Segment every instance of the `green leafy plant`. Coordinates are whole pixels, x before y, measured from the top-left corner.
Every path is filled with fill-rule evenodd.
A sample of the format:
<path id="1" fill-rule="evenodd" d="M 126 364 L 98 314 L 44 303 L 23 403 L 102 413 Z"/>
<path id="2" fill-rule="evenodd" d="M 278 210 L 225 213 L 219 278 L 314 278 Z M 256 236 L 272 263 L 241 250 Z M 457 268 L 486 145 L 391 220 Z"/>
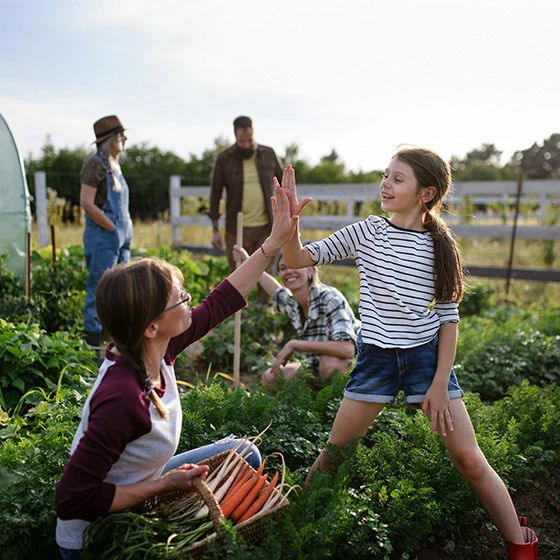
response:
<path id="1" fill-rule="evenodd" d="M 203 256 L 197 259 L 188 251 L 173 251 L 166 247 L 155 250 L 152 249 L 145 252 L 145 256 L 159 258 L 164 260 L 176 266 L 180 269 L 184 277 L 185 286 L 193 298 L 193 305 L 199 304 L 210 292 L 215 287 L 229 274 L 228 264 L 225 257 L 221 257 Z"/>
<path id="2" fill-rule="evenodd" d="M 479 315 L 483 313 L 492 306 L 496 304 L 497 298 L 497 294 L 495 288 L 485 284 L 477 283 L 476 284 L 467 286 L 459 308 L 460 316 L 463 317 L 474 315 Z"/>
<path id="3" fill-rule="evenodd" d="M 453 467 L 440 440 L 431 433 L 427 419 L 399 399 L 394 406 L 386 407 L 353 453 L 341 453 L 342 465 L 335 475 L 319 473 L 305 491 L 291 492 L 290 507 L 279 521 L 270 524 L 265 540 L 251 548 L 232 530 L 223 548 L 212 550 L 207 557 L 240 559 L 361 558 L 380 559 L 413 558 L 416 551 L 486 518 L 472 490 Z M 23 314 L 16 323 L 0 319 L 0 488 L 0 560 L 51 559 L 57 553 L 54 541 L 55 517 L 53 509 L 55 483 L 62 473 L 84 400 L 96 373 L 95 356 L 75 334 L 78 310 L 70 305 L 65 319 L 65 288 L 83 297 L 84 271 L 81 248 L 59 255 L 55 274 L 65 286 L 58 285 L 47 255 L 37 254 L 35 265 L 42 271 L 33 276 L 38 285 L 54 291 L 52 305 L 30 309 L 22 298 Z M 477 285 L 462 305 L 456 368 L 462 388 L 481 394 L 467 394 L 465 400 L 482 449 L 492 465 L 513 490 L 522 488 L 535 473 L 549 473 L 560 461 L 560 428 L 556 417 L 560 406 L 559 372 L 560 356 L 560 314 L 556 308 L 522 308 L 495 302 L 493 290 Z M 233 351 L 233 320 L 227 321 L 204 340 L 207 380 L 182 394 L 183 428 L 178 452 L 231 435 L 255 435 L 271 423 L 259 447 L 271 469 L 282 461 L 276 452 L 284 454 L 289 484 L 301 484 L 321 448 L 326 444 L 348 376 L 337 376 L 321 391 L 313 391 L 304 379 L 281 384 L 274 396 L 257 387 L 230 388 L 225 376 L 212 372 L 219 367 L 229 373 Z M 252 304 L 242 315 L 242 369 L 259 371 L 291 332 L 288 318 Z M 227 274 L 226 258 L 197 258 L 187 253 L 163 249 L 149 254 L 170 260 L 184 272 L 185 282 L 197 303 Z M 357 303 L 357 284 L 341 279 L 342 292 Z M 0 265 L 0 286 L 7 291 L 0 305 L 14 296 L 15 284 L 2 284 L 6 276 Z M 472 557 L 485 557 L 484 543 L 472 542 Z M 46 332 L 40 325 L 47 323 L 69 331 Z"/>
<path id="4" fill-rule="evenodd" d="M 0 253 L 0 300 L 3 300 L 7 298 L 19 297 L 23 292 L 23 287 L 18 277 L 9 270 L 8 269 L 6 264 L 8 256 L 7 252 Z"/>
<path id="5" fill-rule="evenodd" d="M 455 369 L 460 383 L 465 389 L 479 393 L 483 400 L 495 400 L 503 397 L 510 386 L 519 385 L 526 379 L 536 384 L 545 384 L 560 381 L 560 335 L 545 334 L 530 325 L 532 320 L 536 325 L 538 320 L 532 319 L 530 314 L 508 309 L 498 311 L 492 316 L 470 317 L 461 322 Z"/>
<path id="6" fill-rule="evenodd" d="M 0 494 L 0 557 L 4 560 L 22 560 L 32 557 L 40 560 L 53 558 L 56 553 L 54 500 L 55 486 L 67 462 L 71 443 L 79 418 L 80 409 L 91 386 L 77 372 L 72 378 L 72 389 L 59 388 L 47 395 L 35 406 L 8 417 L 4 416 L 0 422 L 0 468 L 10 478 Z"/>
<path id="7" fill-rule="evenodd" d="M 454 469 L 439 438 L 431 433 L 428 420 L 399 401 L 395 406 L 386 408 L 354 453 L 342 453 L 342 466 L 334 476 L 319 473 L 305 492 L 291 492 L 290 506 L 281 519 L 269 526 L 265 540 L 251 549 L 235 536 L 225 544 L 228 558 L 274 558 L 281 559 L 343 557 L 385 559 L 413 557 L 414 551 L 484 518 L 474 492 Z M 68 450 L 91 379 L 81 381 L 75 373 L 72 390 L 58 388 L 31 409 L 1 420 L 0 470 L 10 478 L 0 494 L 1 558 L 13 560 L 28 558 L 31 550 L 39 552 L 34 557 L 47 558 L 54 553 L 54 486 L 66 463 Z M 313 391 L 302 381 L 289 383 L 273 396 L 260 389 L 250 392 L 240 387 L 232 390 L 221 380 L 213 380 L 182 395 L 184 422 L 179 451 L 214 441 L 229 434 L 256 435 L 272 421 L 259 447 L 271 470 L 280 459 L 272 453 L 281 451 L 286 459 L 288 483 L 301 485 L 308 469 L 327 439 L 346 378 L 340 377 L 320 392 Z M 512 488 L 522 488 L 535 472 L 546 471 L 559 462 L 560 430 L 555 413 L 560 407 L 560 389 L 554 383 L 541 388 L 526 382 L 509 390 L 506 397 L 493 405 L 484 404 L 476 395 L 467 395 L 466 401 L 481 448 L 495 469 Z M 224 558 L 224 549 L 216 549 L 207 558 Z M 478 543 L 474 557 L 485 556 Z"/>
<path id="8" fill-rule="evenodd" d="M 38 389 L 49 392 L 56 389 L 60 374 L 65 373 L 65 382 L 69 383 L 73 371 L 92 374 L 96 371 L 95 355 L 84 342 L 66 333 L 58 332 L 48 335 L 35 325 L 13 324 L 0 318 L 0 404 L 5 411 L 12 411 L 16 406 L 25 407 L 36 403 L 43 398 Z"/>
<path id="9" fill-rule="evenodd" d="M 43 252 L 33 252 L 31 265 L 32 269 L 32 280 L 30 297 L 24 297 L 22 289 L 16 293 L 12 293 L 0 301 L 0 316 L 15 322 L 36 323 L 43 329 L 50 333 L 63 330 L 76 331 L 81 329 L 83 309 L 85 296 L 85 281 L 87 273 L 83 259 L 83 251 L 81 247 L 71 247 L 60 251 L 54 267 L 49 257 Z M 0 267 L 0 284 L 4 284 L 6 278 Z"/>
<path id="10" fill-rule="evenodd" d="M 246 308 L 241 311 L 241 339 L 240 368 L 246 372 L 263 372 L 268 366 L 271 359 L 282 346 L 283 342 L 294 336 L 295 332 L 287 316 L 276 312 L 268 306 L 262 306 L 253 302 Z M 235 319 L 230 318 L 217 327 L 206 337 L 202 341 L 204 347 L 203 355 L 207 362 L 224 371 L 231 372 L 233 368 L 235 329 Z"/>

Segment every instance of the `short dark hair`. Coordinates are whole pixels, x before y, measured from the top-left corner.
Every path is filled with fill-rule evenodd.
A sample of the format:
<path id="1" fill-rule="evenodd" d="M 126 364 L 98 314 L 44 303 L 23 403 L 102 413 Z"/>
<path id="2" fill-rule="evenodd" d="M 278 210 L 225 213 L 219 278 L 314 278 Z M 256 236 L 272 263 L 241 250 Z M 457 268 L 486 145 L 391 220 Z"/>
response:
<path id="1" fill-rule="evenodd" d="M 238 116 L 233 122 L 234 128 L 234 132 L 235 132 L 240 129 L 245 129 L 254 127 L 253 126 L 252 119 L 246 116 Z"/>

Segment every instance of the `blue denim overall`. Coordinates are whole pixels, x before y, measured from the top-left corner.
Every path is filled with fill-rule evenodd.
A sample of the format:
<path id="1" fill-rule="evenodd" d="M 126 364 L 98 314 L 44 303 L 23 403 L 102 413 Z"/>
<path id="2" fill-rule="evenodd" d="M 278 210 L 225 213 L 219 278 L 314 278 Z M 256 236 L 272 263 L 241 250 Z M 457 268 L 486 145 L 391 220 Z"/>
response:
<path id="1" fill-rule="evenodd" d="M 88 272 L 84 313 L 84 331 L 101 333 L 102 327 L 97 314 L 95 299 L 95 292 L 99 281 L 104 271 L 120 262 L 127 262 L 130 258 L 130 246 L 132 238 L 133 228 L 129 212 L 129 188 L 120 170 L 111 172 L 107 171 L 107 200 L 101 209 L 116 226 L 115 230 L 107 231 L 94 222 L 90 217 L 86 215 L 86 224 L 83 236 L 84 252 Z M 101 162 L 104 168 L 106 168 L 101 156 L 95 155 Z"/>

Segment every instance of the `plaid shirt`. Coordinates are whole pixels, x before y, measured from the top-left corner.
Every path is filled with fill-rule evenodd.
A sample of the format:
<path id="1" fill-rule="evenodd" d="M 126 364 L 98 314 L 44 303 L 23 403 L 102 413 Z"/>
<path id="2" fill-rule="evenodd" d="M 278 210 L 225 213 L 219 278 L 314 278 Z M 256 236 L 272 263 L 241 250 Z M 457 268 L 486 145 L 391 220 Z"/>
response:
<path id="1" fill-rule="evenodd" d="M 308 316 L 303 325 L 299 305 L 289 290 L 284 287 L 277 289 L 273 297 L 273 302 L 275 309 L 289 317 L 300 339 L 310 341 L 328 341 L 333 340 L 350 341 L 356 344 L 357 335 L 360 325 L 346 299 L 336 288 L 322 284 L 311 285 L 311 292 Z"/>

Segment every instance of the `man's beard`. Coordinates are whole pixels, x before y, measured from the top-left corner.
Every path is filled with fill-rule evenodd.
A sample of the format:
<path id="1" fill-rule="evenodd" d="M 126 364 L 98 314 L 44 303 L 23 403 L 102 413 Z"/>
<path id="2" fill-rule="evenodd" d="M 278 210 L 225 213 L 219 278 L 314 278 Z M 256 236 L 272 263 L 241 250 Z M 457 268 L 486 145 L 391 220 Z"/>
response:
<path id="1" fill-rule="evenodd" d="M 253 148 L 241 148 L 237 145 L 237 151 L 241 156 L 244 159 L 250 159 L 255 153 L 255 149 Z"/>

